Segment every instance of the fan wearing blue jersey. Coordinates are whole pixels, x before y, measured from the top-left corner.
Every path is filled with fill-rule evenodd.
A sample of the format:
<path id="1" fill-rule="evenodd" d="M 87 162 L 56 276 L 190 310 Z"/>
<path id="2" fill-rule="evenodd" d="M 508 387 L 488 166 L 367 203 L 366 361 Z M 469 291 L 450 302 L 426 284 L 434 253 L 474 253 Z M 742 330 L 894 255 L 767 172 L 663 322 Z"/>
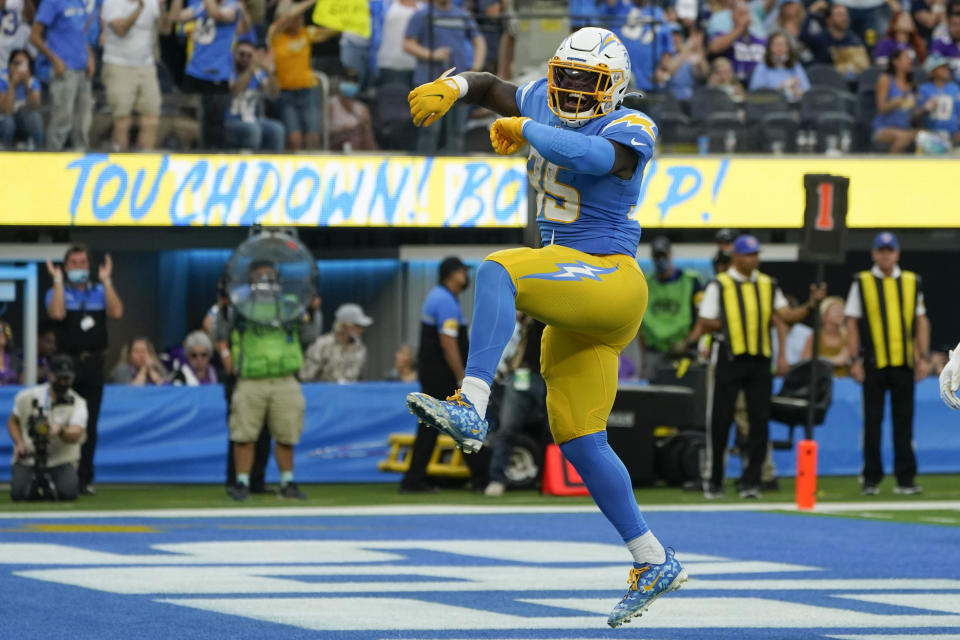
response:
<path id="1" fill-rule="evenodd" d="M 169 12 L 169 22 L 174 23 L 193 22 L 193 51 L 186 68 L 183 86 L 184 92 L 200 94 L 202 98 L 202 137 L 206 147 L 216 149 L 224 148 L 224 114 L 230 106 L 231 98 L 229 81 L 233 72 L 232 48 L 236 34 L 246 32 L 248 25 L 241 7 L 236 0 L 188 0 L 188 6 L 184 8 L 184 0 L 173 0 Z"/>
<path id="2" fill-rule="evenodd" d="M 628 52 L 614 33 L 590 26 L 567 36 L 549 63 L 547 77 L 518 87 L 487 73 L 466 72 L 419 86 L 408 96 L 415 126 L 431 126 L 459 100 L 500 113 L 489 134 L 495 151 L 509 155 L 529 143 L 528 177 L 535 190 L 542 249 L 520 248 L 496 252 L 487 257 L 476 272 L 476 295 L 465 375 L 460 390 L 443 402 L 420 392 L 407 395 L 407 405 L 423 422 L 451 436 L 465 451 L 478 451 L 487 433 L 486 413 L 491 383 L 500 357 L 513 332 L 517 309 L 548 325 L 542 337 L 541 368 L 547 388 L 547 405 L 552 436 L 581 476 L 600 509 L 619 532 L 634 559 L 627 593 L 607 618 L 613 628 L 642 613 L 659 595 L 677 589 L 688 577 L 671 549 L 666 551 L 647 526 L 638 507 L 627 470 L 607 442 L 605 426 L 616 395 L 619 352 L 636 337 L 647 302 L 647 285 L 635 259 L 641 229 L 631 212 L 639 197 L 644 170 L 653 153 L 658 128 L 646 114 L 622 107 L 631 72 Z"/>

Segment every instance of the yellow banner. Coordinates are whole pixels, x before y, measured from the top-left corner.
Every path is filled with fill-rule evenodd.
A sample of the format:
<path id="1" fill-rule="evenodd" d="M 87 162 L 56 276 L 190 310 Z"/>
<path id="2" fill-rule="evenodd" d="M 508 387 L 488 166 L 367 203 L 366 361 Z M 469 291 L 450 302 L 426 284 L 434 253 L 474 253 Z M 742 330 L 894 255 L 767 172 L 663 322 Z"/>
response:
<path id="1" fill-rule="evenodd" d="M 238 226 L 251 224 L 363 227 L 525 227 L 527 222 L 527 177 L 522 158 L 431 158 L 398 156 L 214 155 L 0 153 L 0 177 L 6 193 L 0 212 L 0 225 Z"/>
<path id="2" fill-rule="evenodd" d="M 889 158 L 732 158 L 670 157 L 653 161 L 648 166 L 640 199 L 635 215 L 644 228 L 801 228 L 803 222 L 804 200 L 803 177 L 804 173 L 828 173 L 850 177 L 848 226 L 857 228 L 960 227 L 960 216 L 956 203 L 960 202 L 960 163 L 957 159 Z"/>
<path id="3" fill-rule="evenodd" d="M 368 39 L 371 34 L 371 20 L 368 0 L 317 0 L 312 16 L 315 24 L 336 30 L 354 33 Z"/>

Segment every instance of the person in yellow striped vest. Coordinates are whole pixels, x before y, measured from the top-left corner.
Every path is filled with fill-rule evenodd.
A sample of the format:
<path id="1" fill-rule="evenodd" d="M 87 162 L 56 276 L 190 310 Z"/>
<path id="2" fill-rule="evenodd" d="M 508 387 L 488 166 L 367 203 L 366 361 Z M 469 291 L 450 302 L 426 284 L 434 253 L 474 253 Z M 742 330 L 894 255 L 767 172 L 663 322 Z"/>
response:
<path id="1" fill-rule="evenodd" d="M 804 319 L 816 304 L 825 297 L 825 285 L 811 286 L 810 298 L 805 305 L 791 309 L 775 279 L 758 271 L 760 243 L 751 235 L 739 235 L 734 242 L 731 267 L 707 285 L 699 311 L 700 322 L 704 330 L 721 333 L 723 341 L 716 353 L 712 410 L 707 443 L 709 478 L 703 492 L 708 499 L 723 497 L 724 452 L 728 443 L 738 395 L 742 390 L 745 394 L 749 426 L 747 440 L 748 460 L 740 479 L 740 497 L 758 499 L 761 495 L 761 469 L 767 452 L 768 432 L 772 390 L 771 346 L 771 324 L 777 328 L 780 353 L 784 353 L 786 326 Z"/>
<path id="2" fill-rule="evenodd" d="M 908 495 L 920 493 L 921 489 L 915 482 L 917 467 L 912 438 L 915 383 L 925 377 L 929 370 L 929 327 L 919 275 L 899 268 L 899 244 L 896 236 L 889 232 L 881 232 L 875 237 L 872 250 L 873 268 L 855 274 L 846 302 L 849 353 L 853 354 L 850 369 L 850 376 L 863 385 L 863 408 L 864 412 L 862 490 L 863 495 L 876 495 L 883 473 L 881 454 L 881 430 L 886 392 L 890 392 L 892 412 L 894 451 L 894 472 L 897 482 L 894 493 Z"/>

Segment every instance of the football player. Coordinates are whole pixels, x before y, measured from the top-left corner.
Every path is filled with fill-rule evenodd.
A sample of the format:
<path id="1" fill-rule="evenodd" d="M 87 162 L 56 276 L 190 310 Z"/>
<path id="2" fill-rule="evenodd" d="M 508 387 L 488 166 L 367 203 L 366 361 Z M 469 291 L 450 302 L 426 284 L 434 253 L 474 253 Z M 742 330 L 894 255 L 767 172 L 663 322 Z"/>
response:
<path id="1" fill-rule="evenodd" d="M 677 589 L 688 577 L 671 550 L 665 550 L 646 524 L 638 508 L 628 472 L 607 441 L 605 426 L 616 395 L 619 352 L 636 337 L 647 302 L 647 285 L 635 259 L 641 229 L 630 213 L 639 198 L 644 170 L 653 153 L 658 128 L 646 114 L 622 107 L 631 75 L 629 55 L 613 32 L 588 26 L 567 37 L 548 64 L 547 77 L 518 87 L 487 73 L 468 72 L 421 85 L 408 95 L 414 124 L 430 127 L 458 100 L 488 108 L 504 116 L 495 121 L 489 134 L 495 151 L 509 155 L 529 143 L 528 178 L 536 192 L 537 216 L 543 247 L 511 249 L 490 254 L 477 270 L 473 323 L 465 375 L 461 388 L 444 402 L 419 392 L 408 395 L 407 405 L 422 421 L 454 438 L 466 451 L 478 451 L 487 433 L 486 408 L 496 367 L 514 328 L 517 309 L 547 324 L 542 340 L 541 368 L 547 387 L 547 405 L 553 438 L 583 479 L 602 512 L 618 530 L 634 559 L 627 592 L 607 620 L 613 628 L 640 614 L 661 594 Z"/>

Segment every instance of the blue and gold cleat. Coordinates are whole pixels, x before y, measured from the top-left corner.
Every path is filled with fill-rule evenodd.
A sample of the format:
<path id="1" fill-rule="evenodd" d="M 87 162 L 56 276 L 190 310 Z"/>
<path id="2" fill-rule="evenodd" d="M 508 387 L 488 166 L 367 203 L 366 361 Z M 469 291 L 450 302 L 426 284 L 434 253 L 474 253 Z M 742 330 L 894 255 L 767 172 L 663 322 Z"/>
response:
<path id="1" fill-rule="evenodd" d="M 440 401 L 426 394 L 418 392 L 408 394 L 406 402 L 411 412 L 427 425 L 449 436 L 465 451 L 472 453 L 479 451 L 482 446 L 488 430 L 488 422 L 480 417 L 476 409 L 463 396 L 459 389 L 455 394 L 444 401 Z"/>
<path id="2" fill-rule="evenodd" d="M 661 564 L 634 565 L 629 576 L 629 587 L 627 592 L 608 617 L 608 625 L 615 628 L 635 617 L 641 616 L 657 598 L 664 594 L 677 590 L 688 578 L 686 571 L 675 557 L 675 552 L 671 549 L 666 549 L 666 561 Z"/>

